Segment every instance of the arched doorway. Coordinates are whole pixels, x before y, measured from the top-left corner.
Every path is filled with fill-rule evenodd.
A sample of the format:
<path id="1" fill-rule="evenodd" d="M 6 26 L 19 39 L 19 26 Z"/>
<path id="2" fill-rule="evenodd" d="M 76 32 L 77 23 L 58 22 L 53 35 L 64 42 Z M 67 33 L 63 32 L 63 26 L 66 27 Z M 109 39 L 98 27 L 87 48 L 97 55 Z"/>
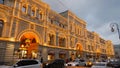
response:
<path id="1" fill-rule="evenodd" d="M 81 58 L 82 58 L 83 54 L 82 56 L 83 50 L 83 48 L 81 44 L 77 44 L 76 47 L 76 57 Z"/>
<path id="2" fill-rule="evenodd" d="M 25 58 L 29 59 L 33 59 L 38 58 L 38 51 L 39 53 L 38 49 L 39 47 L 38 46 L 37 39 L 35 34 L 31 32 L 27 32 L 23 34 L 20 38 L 20 44 L 19 53 L 20 51 L 19 58 L 22 59 L 27 59 Z"/>

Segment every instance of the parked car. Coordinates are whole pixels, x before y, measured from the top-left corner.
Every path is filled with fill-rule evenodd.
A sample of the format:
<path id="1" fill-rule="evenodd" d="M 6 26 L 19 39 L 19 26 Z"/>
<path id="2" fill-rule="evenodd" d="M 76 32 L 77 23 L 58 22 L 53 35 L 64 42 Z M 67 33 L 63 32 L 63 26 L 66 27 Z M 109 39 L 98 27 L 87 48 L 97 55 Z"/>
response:
<path id="1" fill-rule="evenodd" d="M 65 68 L 65 61 L 62 59 L 55 59 L 55 60 L 49 63 L 48 63 L 44 66 L 42 67 L 45 68 Z"/>
<path id="2" fill-rule="evenodd" d="M 85 62 L 87 64 L 84 66 L 91 67 L 93 64 L 93 62 L 89 60 Z"/>
<path id="3" fill-rule="evenodd" d="M 65 67 L 66 66 L 79 66 L 79 62 L 73 61 L 66 63 Z"/>
<path id="4" fill-rule="evenodd" d="M 40 61 L 39 60 L 31 59 L 25 59 L 21 60 L 16 63 L 12 66 L 9 68 L 42 68 L 42 65 Z"/>
<path id="5" fill-rule="evenodd" d="M 120 68 L 120 60 L 115 60 L 117 61 L 109 61 L 107 64 L 107 66 L 116 68 Z"/>
<path id="6" fill-rule="evenodd" d="M 86 64 L 83 60 L 81 61 L 80 59 L 76 59 L 72 61 L 67 63 L 66 66 L 85 66 Z"/>
<path id="7" fill-rule="evenodd" d="M 91 68 L 109 68 L 107 66 L 107 62 L 96 62 L 94 65 L 93 64 Z"/>

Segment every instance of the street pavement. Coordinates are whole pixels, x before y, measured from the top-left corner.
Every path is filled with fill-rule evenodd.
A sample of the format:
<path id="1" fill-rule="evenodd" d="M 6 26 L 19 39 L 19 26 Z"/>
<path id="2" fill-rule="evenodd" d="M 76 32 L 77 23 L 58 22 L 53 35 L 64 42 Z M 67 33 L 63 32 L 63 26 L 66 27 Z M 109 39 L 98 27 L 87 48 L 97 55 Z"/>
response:
<path id="1" fill-rule="evenodd" d="M 0 65 L 0 68 L 9 68 L 11 66 Z"/>
<path id="2" fill-rule="evenodd" d="M 88 67 L 76 66 L 67 66 L 64 68 L 90 68 L 92 67 Z"/>
<path id="3" fill-rule="evenodd" d="M 64 68 L 90 68 L 92 67 L 87 67 L 75 66 L 67 66 Z M 112 67 L 106 67 L 109 68 L 114 68 Z"/>

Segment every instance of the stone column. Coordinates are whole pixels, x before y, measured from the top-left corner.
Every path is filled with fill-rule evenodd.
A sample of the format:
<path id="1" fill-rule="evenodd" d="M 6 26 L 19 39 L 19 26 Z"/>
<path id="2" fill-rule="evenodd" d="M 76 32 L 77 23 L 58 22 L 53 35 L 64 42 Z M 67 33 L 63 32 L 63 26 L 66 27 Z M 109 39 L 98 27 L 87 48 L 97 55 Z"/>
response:
<path id="1" fill-rule="evenodd" d="M 55 49 L 55 59 L 58 59 L 59 57 L 59 49 Z"/>
<path id="2" fill-rule="evenodd" d="M 16 46 L 12 43 L 7 43 L 6 45 L 5 58 L 4 59 L 7 64 L 11 64 L 14 60 L 13 56 L 14 58 L 14 46 Z"/>
<path id="3" fill-rule="evenodd" d="M 48 52 L 47 48 L 44 48 L 43 46 L 42 50 L 42 54 L 41 55 L 43 58 L 43 62 L 49 61 L 48 60 Z"/>

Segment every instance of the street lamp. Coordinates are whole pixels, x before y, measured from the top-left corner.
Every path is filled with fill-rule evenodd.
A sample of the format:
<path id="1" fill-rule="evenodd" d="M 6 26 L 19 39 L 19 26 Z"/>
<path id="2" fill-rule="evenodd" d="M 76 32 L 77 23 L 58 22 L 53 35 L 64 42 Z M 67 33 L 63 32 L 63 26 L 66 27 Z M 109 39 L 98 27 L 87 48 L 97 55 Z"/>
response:
<path id="1" fill-rule="evenodd" d="M 120 34 L 119 25 L 116 23 L 111 23 L 110 25 L 112 33 L 113 31 L 114 33 L 114 28 L 116 25 L 118 33 L 119 37 L 120 40 Z"/>

